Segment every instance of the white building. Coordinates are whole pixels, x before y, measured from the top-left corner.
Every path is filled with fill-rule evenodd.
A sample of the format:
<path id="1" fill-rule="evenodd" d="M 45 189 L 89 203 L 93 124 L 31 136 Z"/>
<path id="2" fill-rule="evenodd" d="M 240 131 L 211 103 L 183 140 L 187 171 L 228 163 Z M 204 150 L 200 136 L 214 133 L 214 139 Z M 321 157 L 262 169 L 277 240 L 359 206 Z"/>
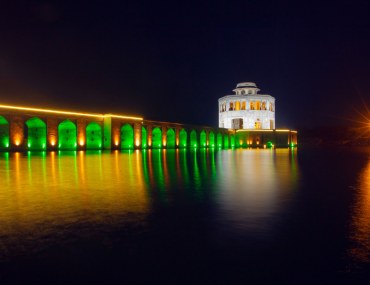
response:
<path id="1" fill-rule="evenodd" d="M 275 98 L 270 95 L 264 94 L 258 94 L 259 89 L 257 87 L 255 83 L 251 82 L 238 83 L 236 89 L 232 90 L 236 93 L 233 95 L 227 95 L 219 99 L 219 128 L 240 129 L 275 129 Z"/>

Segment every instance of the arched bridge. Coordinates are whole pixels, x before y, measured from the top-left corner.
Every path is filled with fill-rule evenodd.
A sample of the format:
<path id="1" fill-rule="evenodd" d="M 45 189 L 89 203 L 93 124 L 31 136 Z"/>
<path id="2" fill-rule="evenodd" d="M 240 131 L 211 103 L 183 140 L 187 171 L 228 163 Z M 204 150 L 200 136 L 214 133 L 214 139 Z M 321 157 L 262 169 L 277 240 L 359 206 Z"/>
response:
<path id="1" fill-rule="evenodd" d="M 14 106 L 0 105 L 0 151 L 50 150 L 130 149 L 153 148 L 179 148 L 212 147 L 228 148 L 239 147 L 288 147 L 297 145 L 297 132 L 289 130 L 232 130 L 175 123 L 146 120 L 144 118 L 111 114 L 96 114 Z"/>

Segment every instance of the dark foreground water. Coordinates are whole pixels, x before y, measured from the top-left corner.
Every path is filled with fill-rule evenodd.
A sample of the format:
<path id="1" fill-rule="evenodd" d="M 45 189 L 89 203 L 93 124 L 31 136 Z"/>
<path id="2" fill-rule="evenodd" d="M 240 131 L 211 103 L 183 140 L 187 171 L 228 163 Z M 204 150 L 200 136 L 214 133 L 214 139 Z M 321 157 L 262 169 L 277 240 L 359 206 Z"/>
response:
<path id="1" fill-rule="evenodd" d="M 113 281 L 123 284 L 197 283 L 229 283 L 235 281 L 247 281 L 255 277 L 309 276 L 321 274 L 345 275 L 366 274 L 370 269 L 370 148 L 348 149 L 251 150 L 167 150 L 137 151 L 129 152 L 9 153 L 0 153 L 0 283 L 47 284 L 90 283 Z"/>

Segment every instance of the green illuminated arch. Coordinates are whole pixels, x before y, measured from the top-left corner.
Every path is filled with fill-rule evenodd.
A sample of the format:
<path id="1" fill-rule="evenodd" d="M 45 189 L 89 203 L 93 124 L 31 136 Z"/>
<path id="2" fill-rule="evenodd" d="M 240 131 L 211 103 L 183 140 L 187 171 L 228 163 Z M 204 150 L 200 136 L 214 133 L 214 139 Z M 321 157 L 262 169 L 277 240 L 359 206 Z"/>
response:
<path id="1" fill-rule="evenodd" d="M 216 141 L 217 147 L 222 148 L 223 144 L 223 140 L 222 135 L 223 134 L 219 133 L 217 135 L 217 143 Z"/>
<path id="2" fill-rule="evenodd" d="M 134 147 L 134 132 L 133 127 L 129 124 L 124 124 L 121 128 L 121 149 L 133 149 Z"/>
<path id="3" fill-rule="evenodd" d="M 226 133 L 226 135 L 224 135 L 224 148 L 229 148 L 229 137 Z"/>
<path id="4" fill-rule="evenodd" d="M 232 147 L 232 148 L 236 146 L 235 143 L 235 135 L 231 134 L 233 135 L 230 135 L 230 147 Z"/>
<path id="5" fill-rule="evenodd" d="M 61 122 L 58 127 L 58 148 L 62 150 L 75 150 L 77 145 L 77 130 L 76 126 L 73 122 L 69 120 L 64 120 L 66 121 Z"/>
<path id="6" fill-rule="evenodd" d="M 27 143 L 27 149 L 30 150 L 45 150 L 46 148 L 46 126 L 45 122 L 40 119 L 35 117 L 30 119 L 26 121 L 26 125 L 27 129 L 26 131 Z"/>
<path id="7" fill-rule="evenodd" d="M 179 136 L 180 141 L 179 146 L 179 148 L 186 148 L 187 144 L 187 133 L 185 129 L 181 129 Z"/>
<path id="8" fill-rule="evenodd" d="M 215 145 L 215 136 L 213 131 L 210 131 L 209 136 L 209 147 L 214 147 Z"/>
<path id="9" fill-rule="evenodd" d="M 86 128 L 86 148 L 89 149 L 101 149 L 102 147 L 102 130 L 101 126 L 97 123 L 96 122 L 92 122 L 88 124 Z"/>
<path id="10" fill-rule="evenodd" d="M 167 132 L 166 136 L 167 148 L 175 148 L 176 143 L 175 132 L 173 129 L 168 129 Z"/>
<path id="11" fill-rule="evenodd" d="M 200 147 L 206 147 L 206 133 L 203 129 L 200 134 Z"/>
<path id="12" fill-rule="evenodd" d="M 194 130 L 192 130 L 190 134 L 190 147 L 197 147 L 198 145 L 197 136 L 197 132 Z"/>
<path id="13" fill-rule="evenodd" d="M 142 148 L 147 148 L 147 132 L 146 128 L 142 126 L 142 135 L 141 133 L 142 139 Z"/>
<path id="14" fill-rule="evenodd" d="M 8 148 L 9 146 L 9 122 L 2 116 L 0 116 L 0 150 L 4 150 Z"/>
<path id="15" fill-rule="evenodd" d="M 162 132 L 160 128 L 158 127 L 157 127 L 153 129 L 152 134 L 152 148 L 161 148 L 162 146 Z"/>

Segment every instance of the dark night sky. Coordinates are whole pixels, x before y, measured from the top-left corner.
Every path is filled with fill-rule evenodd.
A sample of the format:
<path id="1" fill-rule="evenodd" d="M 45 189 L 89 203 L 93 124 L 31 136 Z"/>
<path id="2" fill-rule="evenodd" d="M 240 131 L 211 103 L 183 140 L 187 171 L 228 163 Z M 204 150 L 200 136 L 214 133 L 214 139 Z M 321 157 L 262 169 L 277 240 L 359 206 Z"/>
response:
<path id="1" fill-rule="evenodd" d="M 361 107 L 361 100 L 370 100 L 370 8 L 369 1 L 199 1 L 36 1 L 2 1 L 0 8 L 0 102 L 41 107 L 65 108 L 73 110 L 138 114 L 148 119 L 210 125 L 216 126 L 218 122 L 218 98 L 231 93 L 237 82 L 250 81 L 256 82 L 262 93 L 272 94 L 277 100 L 277 127 L 292 127 L 343 124 L 342 117 L 352 117 L 353 108 Z"/>

